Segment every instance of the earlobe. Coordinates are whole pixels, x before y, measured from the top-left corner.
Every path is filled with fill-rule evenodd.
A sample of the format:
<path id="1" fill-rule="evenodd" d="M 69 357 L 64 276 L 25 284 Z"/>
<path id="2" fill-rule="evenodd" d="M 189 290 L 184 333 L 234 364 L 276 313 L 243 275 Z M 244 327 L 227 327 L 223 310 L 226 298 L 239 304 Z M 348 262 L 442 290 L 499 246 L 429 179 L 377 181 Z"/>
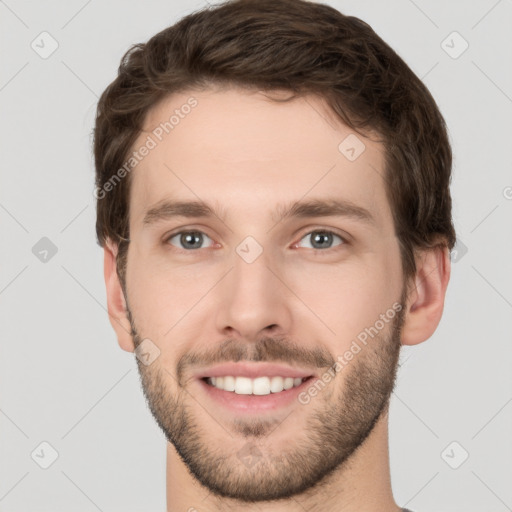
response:
<path id="1" fill-rule="evenodd" d="M 409 296 L 406 306 L 405 318 L 401 336 L 402 345 L 413 345 L 418 344 L 430 338 L 435 331 L 441 319 L 444 306 L 444 302 L 447 286 L 449 281 L 451 268 L 450 253 L 446 246 L 438 246 L 423 251 L 417 261 L 417 271 L 412 285 L 413 289 L 409 291 Z"/>
<path id="2" fill-rule="evenodd" d="M 131 327 L 126 303 L 116 266 L 117 246 L 109 240 L 105 245 L 104 250 L 104 276 L 106 288 L 108 313 L 110 322 L 116 333 L 120 347 L 124 350 L 132 353 L 135 349 L 131 332 Z"/>

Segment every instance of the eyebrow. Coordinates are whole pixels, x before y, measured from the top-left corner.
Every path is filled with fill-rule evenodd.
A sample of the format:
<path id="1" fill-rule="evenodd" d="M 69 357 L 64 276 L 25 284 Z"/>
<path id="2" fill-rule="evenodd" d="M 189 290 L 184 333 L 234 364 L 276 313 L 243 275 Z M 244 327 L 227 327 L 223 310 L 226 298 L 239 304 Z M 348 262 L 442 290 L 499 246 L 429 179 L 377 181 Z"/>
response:
<path id="1" fill-rule="evenodd" d="M 376 225 L 376 221 L 370 211 L 347 200 L 336 198 L 323 198 L 298 201 L 287 204 L 278 204 L 271 218 L 276 224 L 285 220 L 292 218 L 338 217 L 350 218 L 371 225 Z M 221 207 L 214 207 L 200 200 L 186 201 L 179 201 L 163 200 L 148 210 L 144 216 L 143 225 L 147 226 L 163 220 L 168 220 L 176 217 L 197 218 L 205 218 L 218 217 L 223 223 L 225 218 L 225 209 Z"/>

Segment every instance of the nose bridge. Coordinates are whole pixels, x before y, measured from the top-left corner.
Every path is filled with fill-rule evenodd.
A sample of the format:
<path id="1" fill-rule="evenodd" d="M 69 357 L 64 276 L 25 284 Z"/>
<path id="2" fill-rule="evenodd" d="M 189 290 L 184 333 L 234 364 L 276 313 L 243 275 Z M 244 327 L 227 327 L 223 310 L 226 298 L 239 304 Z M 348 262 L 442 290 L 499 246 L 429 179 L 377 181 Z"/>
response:
<path id="1" fill-rule="evenodd" d="M 235 249 L 232 259 L 232 269 L 224 281 L 221 291 L 222 295 L 218 308 L 218 327 L 224 330 L 228 328 L 234 329 L 245 338 L 250 339 L 258 335 L 260 331 L 275 324 L 286 329 L 289 318 L 283 286 L 280 281 L 275 275 L 277 262 L 272 260 L 272 251 L 266 249 L 253 237 L 248 236 Z"/>

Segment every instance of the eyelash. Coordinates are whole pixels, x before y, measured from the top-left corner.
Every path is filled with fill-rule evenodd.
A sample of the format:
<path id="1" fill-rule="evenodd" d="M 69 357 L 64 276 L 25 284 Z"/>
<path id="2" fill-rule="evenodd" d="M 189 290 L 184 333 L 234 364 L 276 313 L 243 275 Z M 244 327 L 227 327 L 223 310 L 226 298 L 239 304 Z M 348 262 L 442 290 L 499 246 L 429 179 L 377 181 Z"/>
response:
<path id="1" fill-rule="evenodd" d="M 295 245 L 296 245 L 306 237 L 315 233 L 319 233 L 336 236 L 341 239 L 342 243 L 337 246 L 324 249 L 319 249 L 311 248 L 311 250 L 321 253 L 329 253 L 349 244 L 346 237 L 335 231 L 323 228 L 316 228 L 303 234 Z M 211 239 L 207 234 L 200 230 L 190 229 L 172 233 L 164 238 L 164 244 L 171 245 L 174 250 L 182 254 L 188 253 L 188 254 L 199 251 L 201 249 L 182 249 L 172 245 L 169 241 L 176 236 L 184 234 L 197 233 L 204 235 Z"/>

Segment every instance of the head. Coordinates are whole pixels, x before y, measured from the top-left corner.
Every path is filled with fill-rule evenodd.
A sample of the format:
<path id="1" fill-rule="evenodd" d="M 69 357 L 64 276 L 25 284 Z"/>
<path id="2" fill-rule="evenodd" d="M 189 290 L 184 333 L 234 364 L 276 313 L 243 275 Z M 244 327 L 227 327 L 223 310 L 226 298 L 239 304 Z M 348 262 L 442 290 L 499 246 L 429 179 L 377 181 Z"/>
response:
<path id="1" fill-rule="evenodd" d="M 194 13 L 126 52 L 116 77 L 99 100 L 94 137 L 98 241 L 105 250 L 105 275 L 110 317 L 122 348 L 132 351 L 148 338 L 156 357 L 150 366 L 138 360 L 144 392 L 157 422 L 195 477 L 216 494 L 249 501 L 276 499 L 307 491 L 350 458 L 385 415 L 395 379 L 400 345 L 420 343 L 432 335 L 441 317 L 449 272 L 449 253 L 455 242 L 450 195 L 451 151 L 444 121 L 429 91 L 401 59 L 367 24 L 325 5 L 297 0 L 237 0 Z M 221 415 L 205 401 L 197 373 L 200 368 L 230 361 L 282 362 L 314 370 L 316 382 L 335 366 L 335 374 L 313 400 L 308 392 L 288 412 L 256 417 Z M 258 471 L 243 465 L 238 455 L 250 440 L 257 440 L 262 457 Z M 303 468 L 292 477 L 282 470 L 291 466 Z M 331 214 L 334 200 L 337 204 L 338 217 Z M 181 204 L 190 201 L 203 202 L 203 206 Z M 187 245 L 193 239 L 200 247 Z"/>

